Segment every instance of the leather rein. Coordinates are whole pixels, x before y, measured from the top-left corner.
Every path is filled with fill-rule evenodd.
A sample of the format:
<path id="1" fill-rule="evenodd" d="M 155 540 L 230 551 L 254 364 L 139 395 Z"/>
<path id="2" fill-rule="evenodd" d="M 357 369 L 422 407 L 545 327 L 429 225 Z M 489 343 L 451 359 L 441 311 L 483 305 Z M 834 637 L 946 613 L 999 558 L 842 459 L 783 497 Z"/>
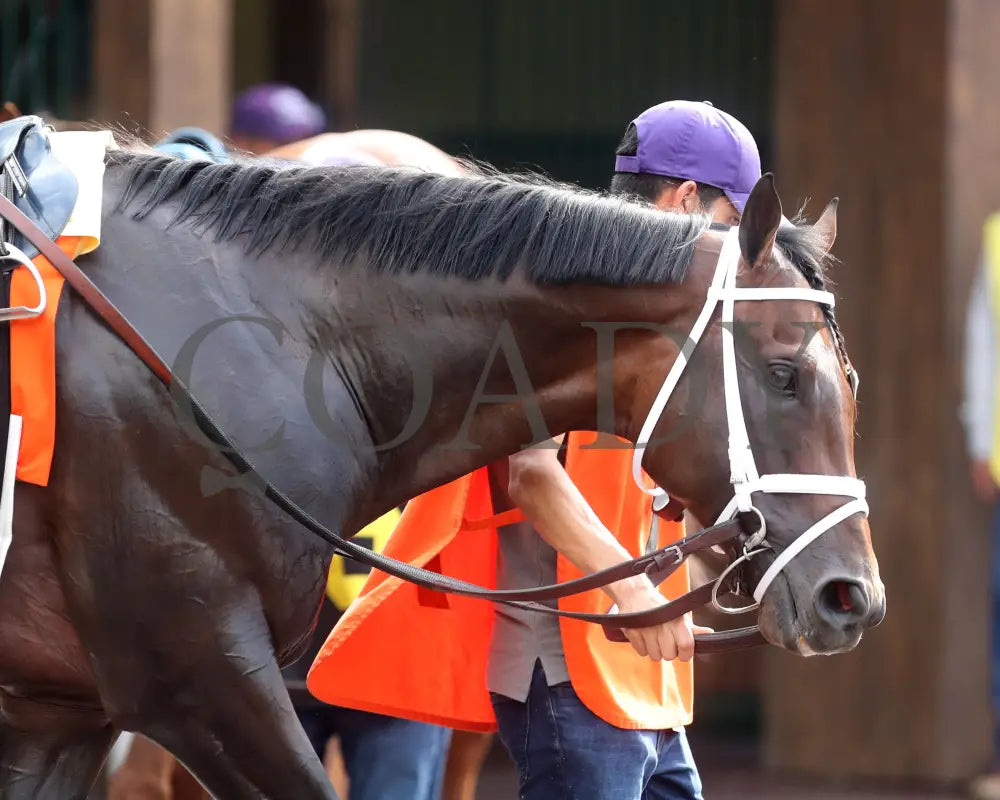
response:
<path id="1" fill-rule="evenodd" d="M 241 475 L 253 475 L 266 497 L 289 517 L 334 547 L 337 553 L 427 589 L 485 600 L 558 617 L 566 617 L 603 625 L 606 636 L 613 641 L 627 641 L 621 629 L 651 626 L 674 620 L 714 600 L 722 578 L 705 583 L 677 599 L 643 612 L 604 614 L 564 611 L 544 603 L 606 586 L 617 581 L 646 573 L 655 584 L 663 581 L 693 553 L 753 537 L 759 528 L 752 515 L 740 514 L 659 549 L 601 571 L 563 583 L 523 590 L 491 590 L 381 555 L 330 530 L 264 477 L 240 450 L 146 340 L 84 272 L 12 202 L 0 192 L 0 217 L 16 228 L 42 254 L 101 319 L 130 348 L 175 399 L 188 403 L 197 426 Z M 695 653 L 704 654 L 736 651 L 767 644 L 756 625 L 732 630 L 695 636 Z M 656 512 L 669 519 L 678 519 L 682 508 L 674 502 Z"/>

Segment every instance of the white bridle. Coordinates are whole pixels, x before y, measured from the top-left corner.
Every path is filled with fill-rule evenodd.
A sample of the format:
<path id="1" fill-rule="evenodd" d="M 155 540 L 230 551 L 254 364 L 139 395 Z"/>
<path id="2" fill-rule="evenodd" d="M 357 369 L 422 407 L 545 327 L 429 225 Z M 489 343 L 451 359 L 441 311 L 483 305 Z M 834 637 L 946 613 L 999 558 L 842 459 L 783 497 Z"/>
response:
<path id="1" fill-rule="evenodd" d="M 865 484 L 861 480 L 845 476 L 790 474 L 759 475 L 749 442 L 739 390 L 733 327 L 735 301 L 806 300 L 834 307 L 834 297 L 830 292 L 794 287 L 757 288 L 737 288 L 736 281 L 740 252 L 737 227 L 726 234 L 705 304 L 691 331 L 689 338 L 670 370 L 652 406 L 638 437 L 633 456 L 633 476 L 640 488 L 654 496 L 657 507 L 668 499 L 663 488 L 647 489 L 643 479 L 642 462 L 647 444 L 693 352 L 705 331 L 718 303 L 722 305 L 724 391 L 729 432 L 729 456 L 734 496 L 716 520 L 716 524 L 732 519 L 738 512 L 754 512 L 759 519 L 760 527 L 745 544 L 742 556 L 732 563 L 716 582 L 713 603 L 723 611 L 742 612 L 755 608 L 774 579 L 802 550 L 824 533 L 855 513 L 868 514 Z M 738 609 L 728 609 L 718 603 L 717 594 L 723 580 L 739 564 L 768 548 L 765 518 L 753 504 L 752 495 L 757 492 L 776 494 L 817 494 L 853 498 L 811 526 L 777 555 L 752 592 L 756 605 Z M 857 375 L 852 371 L 852 390 L 857 391 Z"/>

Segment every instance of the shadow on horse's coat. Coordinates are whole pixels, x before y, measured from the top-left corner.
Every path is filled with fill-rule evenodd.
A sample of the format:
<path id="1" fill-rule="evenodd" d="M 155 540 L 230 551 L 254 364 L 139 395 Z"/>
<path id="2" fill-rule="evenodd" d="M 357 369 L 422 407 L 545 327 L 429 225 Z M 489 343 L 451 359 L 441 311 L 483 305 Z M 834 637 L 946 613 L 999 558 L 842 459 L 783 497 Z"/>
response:
<path id="1" fill-rule="evenodd" d="M 703 219 L 671 215 L 582 191 L 495 176 L 456 178 L 379 168 L 313 169 L 182 161 L 115 151 L 105 174 L 102 246 L 80 263 L 268 475 L 333 529 L 350 532 L 403 501 L 524 446 L 568 430 L 602 429 L 633 439 L 702 304 L 723 237 Z M 128 349 L 67 289 L 59 312 L 57 446 L 50 487 L 18 486 L 14 541 L 0 588 L 0 793 L 5 798 L 84 798 L 118 729 L 139 731 L 171 750 L 218 798 L 331 798 L 335 795 L 293 712 L 279 669 L 300 654 L 311 634 L 331 556 L 330 546 L 306 534 L 242 482 L 216 479 L 228 467 Z M 854 403 L 845 377 L 840 333 L 817 305 L 801 301 L 744 304 L 737 321 L 751 323 L 740 347 L 740 388 L 750 436 L 763 471 L 853 475 Z M 854 516 L 808 547 L 765 595 L 760 621 L 769 640 L 798 652 L 832 652 L 856 646 L 863 630 L 881 619 L 884 598 L 865 520 Z M 710 523 L 729 500 L 729 472 L 717 325 L 707 333 L 646 454 L 645 469 L 702 520 Z M 741 285 L 821 286 L 827 238 L 808 228 L 777 232 L 781 206 L 767 178 L 748 201 L 743 223 Z M 784 545 L 830 510 L 832 499 L 808 495 L 760 501 L 774 542 Z M 824 586 L 849 580 L 867 600 L 854 614 L 829 615 Z M 597 400 L 596 335 L 616 327 L 613 380 Z M 798 392 L 773 387 L 773 364 L 794 370 Z M 205 496 L 206 474 L 230 487 Z"/>

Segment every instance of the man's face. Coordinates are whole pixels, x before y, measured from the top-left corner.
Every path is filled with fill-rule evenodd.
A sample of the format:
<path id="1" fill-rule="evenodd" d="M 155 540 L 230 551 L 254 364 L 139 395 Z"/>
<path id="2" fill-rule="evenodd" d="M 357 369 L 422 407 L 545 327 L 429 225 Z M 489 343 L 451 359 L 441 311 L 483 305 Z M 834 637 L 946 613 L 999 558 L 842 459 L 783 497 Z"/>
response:
<path id="1" fill-rule="evenodd" d="M 707 214 L 711 217 L 713 222 L 722 223 L 734 227 L 740 225 L 741 214 L 729 199 L 724 195 L 718 198 L 707 208 L 702 208 L 703 212 Z"/>
<path id="2" fill-rule="evenodd" d="M 702 205 L 698 192 L 696 182 L 688 180 L 679 184 L 673 185 L 665 189 L 654 205 L 659 209 L 687 213 L 704 213 L 711 217 L 712 221 L 732 226 L 738 226 L 742 215 L 725 195 L 718 198 L 707 207 Z"/>

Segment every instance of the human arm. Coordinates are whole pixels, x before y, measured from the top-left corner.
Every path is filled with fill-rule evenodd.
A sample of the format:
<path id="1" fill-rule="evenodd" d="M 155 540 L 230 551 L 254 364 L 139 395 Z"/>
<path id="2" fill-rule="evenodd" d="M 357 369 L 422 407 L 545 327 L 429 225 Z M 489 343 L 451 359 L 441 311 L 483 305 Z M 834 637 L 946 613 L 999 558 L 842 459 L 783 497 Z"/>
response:
<path id="1" fill-rule="evenodd" d="M 544 445 L 520 452 L 509 459 L 509 495 L 542 538 L 584 573 L 592 573 L 629 560 L 633 557 L 600 520 L 569 476 L 558 459 L 560 437 Z M 693 654 L 693 633 L 709 630 L 692 627 L 689 616 L 671 622 L 646 628 L 626 629 L 625 633 L 636 652 L 654 660 L 679 658 L 689 661 Z M 646 575 L 640 575 L 608 585 L 604 590 L 624 613 L 647 610 L 667 602 Z"/>

